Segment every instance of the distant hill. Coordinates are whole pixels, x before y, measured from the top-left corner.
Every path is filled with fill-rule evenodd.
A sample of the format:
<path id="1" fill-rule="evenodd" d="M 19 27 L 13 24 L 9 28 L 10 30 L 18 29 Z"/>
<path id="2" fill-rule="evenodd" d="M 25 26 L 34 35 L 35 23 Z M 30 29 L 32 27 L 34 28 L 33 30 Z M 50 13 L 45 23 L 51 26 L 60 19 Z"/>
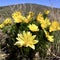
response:
<path id="1" fill-rule="evenodd" d="M 45 10 L 50 10 L 51 11 L 49 15 L 49 18 L 53 20 L 54 19 L 60 21 L 60 9 L 56 8 L 53 8 L 41 5 L 35 4 L 16 4 L 18 5 L 14 5 L 8 6 L 0 7 L 0 23 L 7 17 L 11 16 L 12 12 L 17 11 L 15 10 L 20 11 L 24 14 L 22 15 L 24 15 L 28 13 L 29 11 L 33 11 L 35 14 L 36 15 L 40 12 L 44 13 L 42 12 Z"/>

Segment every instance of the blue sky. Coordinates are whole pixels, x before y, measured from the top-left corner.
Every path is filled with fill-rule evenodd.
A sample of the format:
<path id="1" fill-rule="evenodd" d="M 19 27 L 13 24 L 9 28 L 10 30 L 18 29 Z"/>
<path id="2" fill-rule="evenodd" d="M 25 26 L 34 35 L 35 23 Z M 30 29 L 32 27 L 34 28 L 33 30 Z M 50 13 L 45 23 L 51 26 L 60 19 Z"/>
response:
<path id="1" fill-rule="evenodd" d="M 16 4 L 20 4 L 24 3 L 22 4 L 27 3 L 33 3 L 42 5 L 55 7 L 58 8 L 60 8 L 60 0 L 0 0 L 0 6 L 6 6 Z"/>

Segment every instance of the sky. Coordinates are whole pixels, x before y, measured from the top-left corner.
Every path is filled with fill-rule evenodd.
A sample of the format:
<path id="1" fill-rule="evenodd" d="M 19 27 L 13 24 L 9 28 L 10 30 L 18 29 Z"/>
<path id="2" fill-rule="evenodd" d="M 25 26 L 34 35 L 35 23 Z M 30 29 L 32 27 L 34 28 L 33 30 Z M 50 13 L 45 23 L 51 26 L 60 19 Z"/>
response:
<path id="1" fill-rule="evenodd" d="M 16 4 L 20 4 L 29 3 L 33 3 L 43 5 L 52 7 L 59 8 L 60 8 L 60 0 L 0 0 L 0 8 L 2 6 L 6 6 Z"/>

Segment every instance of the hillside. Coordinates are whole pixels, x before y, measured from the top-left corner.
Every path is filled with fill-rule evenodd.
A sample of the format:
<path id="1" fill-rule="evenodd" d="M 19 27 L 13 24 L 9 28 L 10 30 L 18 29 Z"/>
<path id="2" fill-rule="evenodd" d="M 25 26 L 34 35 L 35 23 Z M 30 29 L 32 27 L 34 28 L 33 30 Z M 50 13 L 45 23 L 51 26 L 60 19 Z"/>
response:
<path id="1" fill-rule="evenodd" d="M 35 4 L 17 4 L 19 5 L 14 5 L 8 6 L 0 7 L 0 23 L 3 19 L 4 21 L 4 18 L 11 16 L 12 12 L 16 11 L 17 10 L 22 12 L 23 14 L 24 15 L 28 13 L 30 11 L 36 12 L 35 13 L 36 16 L 38 14 L 36 13 L 42 12 L 42 14 L 44 10 L 50 10 L 51 11 L 49 15 L 50 20 L 51 19 L 54 19 L 59 21 L 60 19 L 60 9 L 56 8 L 53 8 L 41 5 Z"/>

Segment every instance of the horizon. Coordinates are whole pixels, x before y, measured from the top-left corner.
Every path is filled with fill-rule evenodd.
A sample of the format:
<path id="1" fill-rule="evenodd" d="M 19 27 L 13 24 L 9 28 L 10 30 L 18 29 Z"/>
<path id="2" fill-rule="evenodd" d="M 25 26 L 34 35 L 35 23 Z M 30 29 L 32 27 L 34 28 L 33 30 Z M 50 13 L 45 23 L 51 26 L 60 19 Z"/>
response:
<path id="1" fill-rule="evenodd" d="M 19 4 L 27 4 L 25 3 L 33 4 L 37 4 L 50 7 L 56 8 L 60 8 L 60 0 L 44 0 L 46 1 L 40 0 L 28 0 L 30 1 L 26 0 L 7 0 L 9 1 L 5 0 L 1 0 L 0 3 L 0 7 L 5 6 L 7 6 Z"/>
<path id="2" fill-rule="evenodd" d="M 43 6 L 51 8 L 55 8 L 60 9 L 60 8 L 48 6 L 39 4 L 33 3 L 20 3 L 23 4 L 34 4 Z M 6 7 L 16 5 L 21 5 L 19 4 L 12 4 L 12 5 L 0 6 L 1 7 Z"/>

